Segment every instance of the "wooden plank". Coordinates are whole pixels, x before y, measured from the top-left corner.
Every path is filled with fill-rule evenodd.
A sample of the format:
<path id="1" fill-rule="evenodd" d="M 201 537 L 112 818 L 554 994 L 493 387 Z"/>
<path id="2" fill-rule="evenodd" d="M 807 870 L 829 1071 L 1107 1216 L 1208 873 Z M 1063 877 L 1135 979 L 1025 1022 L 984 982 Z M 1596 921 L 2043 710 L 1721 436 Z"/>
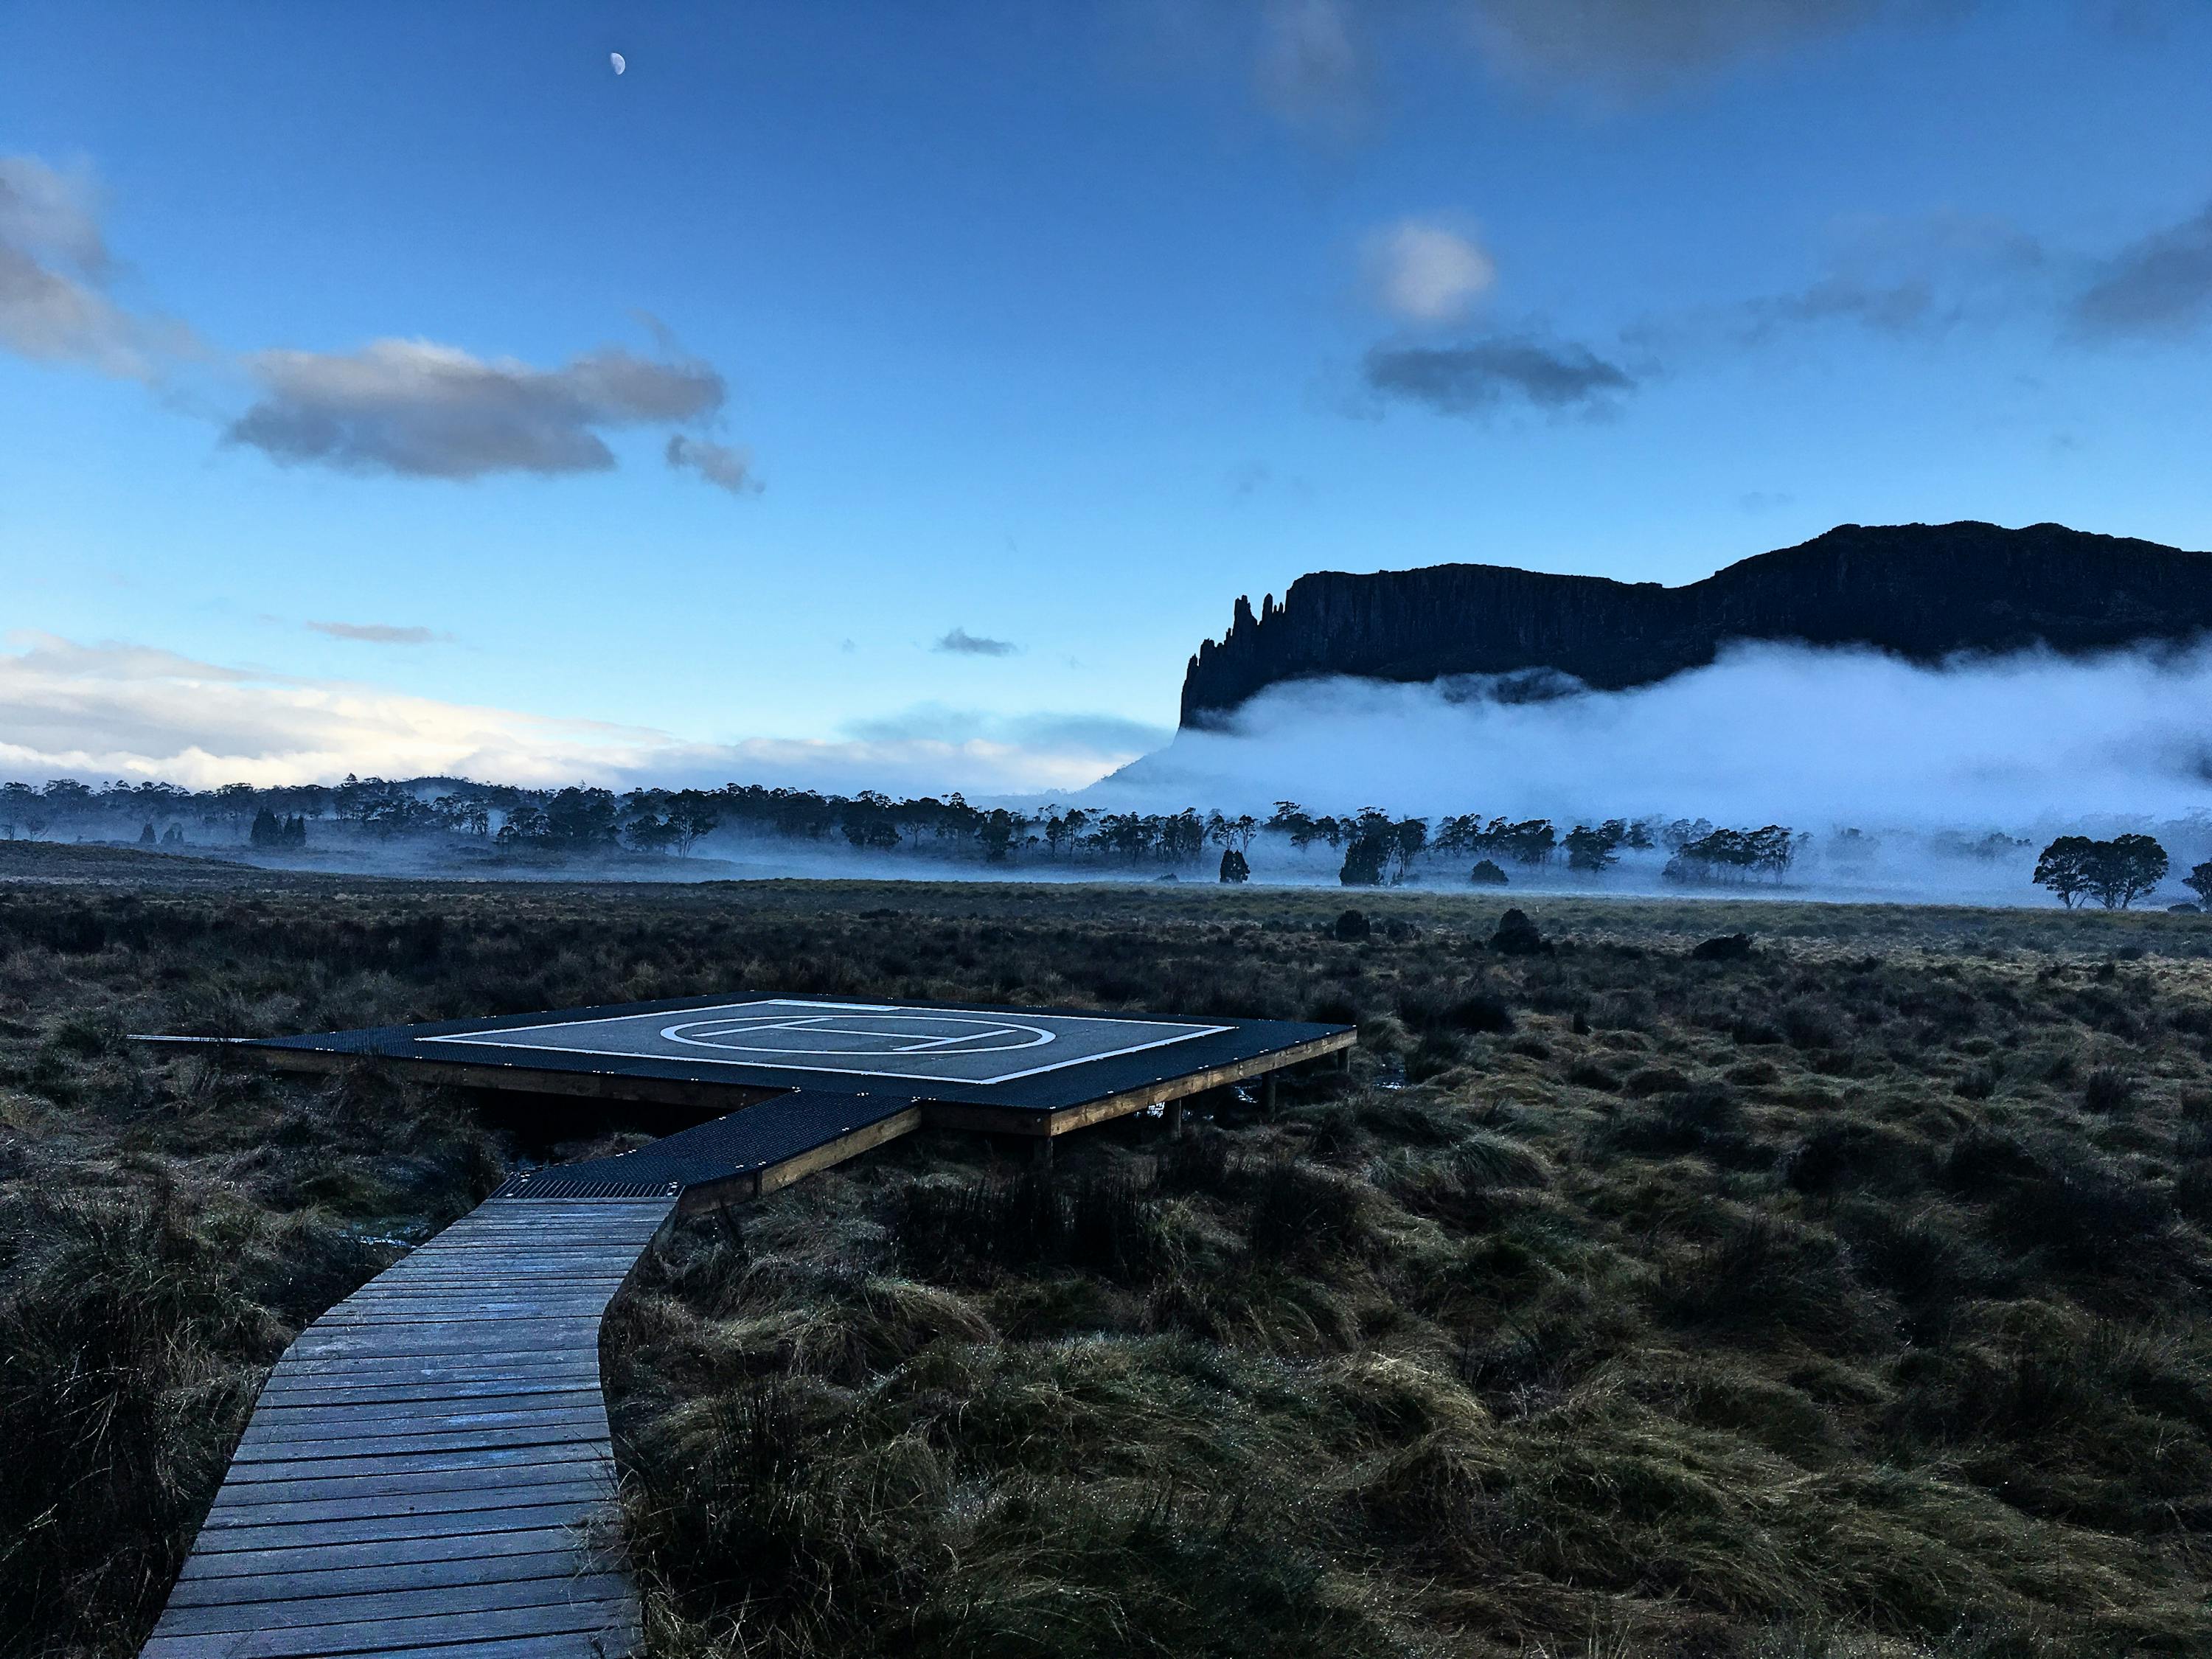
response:
<path id="1" fill-rule="evenodd" d="M 544 1524 L 571 1525 L 577 1514 L 611 1513 L 615 1487 L 611 1480 L 550 1481 L 493 1493 L 464 1488 L 401 1494 L 370 1491 L 352 1495 L 289 1498 L 264 1504 L 245 1504 L 212 1511 L 198 1547 L 204 1549 L 234 1549 L 246 1547 L 228 1535 L 249 1528 L 258 1532 L 276 1526 L 356 1521 L 428 1521 L 430 1517 L 470 1513 L 500 1514 L 500 1530 L 512 1530 L 536 1523 L 530 1512 L 544 1512 Z M 403 1528 L 385 1529 L 392 1535 L 406 1535 Z"/>
<path id="2" fill-rule="evenodd" d="M 598 1461 L 605 1455 L 604 1443 L 587 1442 L 567 1444 L 410 1452 L 382 1456 L 301 1457 L 280 1462 L 257 1462 L 234 1465 L 228 1479 L 247 1486 L 278 1480 L 307 1479 L 320 1475 L 395 1474 L 465 1468 L 493 1471 L 524 1465 L 566 1461 Z"/>
<path id="3" fill-rule="evenodd" d="M 571 1534 L 608 1511 L 606 1494 L 603 1493 L 532 1507 L 441 1511 L 433 1514 L 354 1516 L 354 1510 L 316 1520 L 294 1519 L 268 1524 L 224 1528 L 216 1542 L 231 1550 L 298 1548 L 375 1541 L 472 1536 L 501 1531 L 563 1529 Z"/>
<path id="4" fill-rule="evenodd" d="M 330 1519 L 355 1515 L 421 1513 L 471 1507 L 490 1508 L 556 1501 L 574 1496 L 611 1497 L 615 1474 L 610 1460 L 594 1463 L 562 1462 L 506 1471 L 499 1483 L 487 1486 L 477 1470 L 437 1471 L 402 1477 L 364 1475 L 349 1479 L 244 1484 L 226 1491 L 210 1509 L 206 1526 L 265 1523 L 277 1509 L 309 1505 L 325 1506 Z"/>
<path id="5" fill-rule="evenodd" d="M 543 1426 L 562 1421 L 606 1421 L 605 1409 L 601 1401 L 580 1391 L 556 1395 L 494 1397 L 483 1402 L 434 1399 L 367 1407 L 353 1401 L 313 1407 L 277 1407 L 255 1415 L 240 1445 L 268 1446 L 313 1437 L 328 1442 L 372 1437 L 391 1432 L 460 1431 L 467 1430 Z"/>
<path id="6" fill-rule="evenodd" d="M 170 1607 L 234 1605 L 279 1599 L 326 1599 L 344 1595 L 449 1588 L 549 1577 L 569 1577 L 575 1573 L 575 1553 L 562 1534 L 548 1533 L 542 1536 L 555 1540 L 545 1548 L 462 1558 L 443 1555 L 404 1562 L 372 1563 L 340 1566 L 294 1563 L 277 1570 L 182 1578 L 169 1601 Z"/>
<path id="7" fill-rule="evenodd" d="M 367 1494 L 372 1488 L 396 1495 L 468 1488 L 494 1503 L 503 1492 L 551 1483 L 613 1480 L 615 1468 L 610 1449 L 603 1446 L 562 1449 L 544 1458 L 526 1460 L 488 1470 L 477 1468 L 390 1471 L 363 1465 L 356 1460 L 331 1460 L 345 1466 L 338 1474 L 289 1478 L 261 1471 L 267 1478 L 224 1484 L 210 1513 L 219 1514 L 228 1505 L 319 1500 L 355 1493 Z"/>
<path id="8" fill-rule="evenodd" d="M 489 1427 L 546 1420 L 562 1413 L 588 1413 L 605 1418 L 604 1401 L 593 1391 L 576 1389 L 548 1393 L 455 1397 L 441 1395 L 404 1401 L 369 1401 L 350 1399 L 313 1404 L 272 1405 L 253 1420 L 248 1435 L 261 1440 L 285 1437 L 301 1432 L 320 1432 L 336 1437 L 383 1432 L 386 1424 L 397 1431 L 412 1431 L 423 1426 L 463 1427 L 473 1424 Z"/>
<path id="9" fill-rule="evenodd" d="M 582 1443 L 598 1446 L 606 1442 L 608 1429 L 604 1412 L 588 1414 L 563 1413 L 558 1421 L 489 1427 L 426 1428 L 407 1432 L 386 1431 L 339 1439 L 313 1433 L 306 1438 L 288 1437 L 241 1445 L 234 1455 L 233 1467 L 265 1463 L 297 1463 L 308 1450 L 320 1458 L 389 1457 L 416 1453 L 509 1449 Z"/>
<path id="10" fill-rule="evenodd" d="M 526 1345 L 442 1352 L 369 1352 L 316 1355 L 301 1363 L 306 1369 L 270 1379 L 277 1393 L 335 1385 L 374 1386 L 410 1382 L 438 1384 L 501 1380 L 580 1382 L 598 1381 L 596 1343 L 580 1349 L 571 1338 L 564 1347 Z"/>
<path id="11" fill-rule="evenodd" d="M 624 1579 L 614 1573 L 575 1573 L 572 1559 L 568 1571 L 525 1578 L 503 1578 L 444 1585 L 406 1586 L 391 1583 L 365 1591 L 179 1606 L 173 1599 L 156 1631 L 159 1636 L 179 1637 L 215 1632 L 268 1633 L 380 1620 L 471 1619 L 491 1612 L 620 1603 L 629 1593 Z"/>
<path id="12" fill-rule="evenodd" d="M 496 1639 L 606 1633 L 626 1644 L 610 1648 L 610 1654 L 626 1651 L 634 1640 L 636 1621 L 634 1600 L 626 1592 L 603 1601 L 443 1613 L 424 1618 L 394 1617 L 349 1623 L 258 1631 L 243 1635 L 234 1632 L 198 1632 L 170 1636 L 157 1629 L 143 1650 L 143 1659 L 294 1659 L 404 1650 L 430 1639 L 447 1645 Z"/>
<path id="13" fill-rule="evenodd" d="M 304 1385 L 285 1390 L 281 1396 L 265 1390 L 259 1408 L 274 1413 L 319 1409 L 329 1404 L 351 1404 L 370 1417 L 388 1407 L 399 1408 L 426 1402 L 447 1402 L 460 1407 L 479 1400 L 538 1401 L 601 1396 L 596 1376 L 580 1376 L 568 1381 L 557 1376 L 547 1381 L 499 1376 L 465 1382 L 361 1383 L 350 1386 L 330 1383 Z"/>
<path id="14" fill-rule="evenodd" d="M 285 1574 L 304 1571 L 343 1571 L 352 1567 L 483 1560 L 507 1555 L 526 1555 L 568 1551 L 573 1545 L 573 1528 L 558 1527 L 451 1537 L 412 1538 L 353 1543 L 196 1553 L 187 1561 L 179 1584 L 210 1578 Z"/>
<path id="15" fill-rule="evenodd" d="M 349 1421 L 365 1423 L 385 1418 L 405 1418 L 424 1409 L 457 1415 L 481 1413 L 491 1418 L 514 1412 L 603 1407 L 601 1390 L 592 1387 L 554 1387 L 532 1390 L 518 1384 L 505 1392 L 478 1391 L 485 1385 L 468 1385 L 472 1391 L 363 1398 L 357 1391 L 332 1390 L 325 1394 L 309 1394 L 290 1401 L 264 1401 L 254 1414 L 256 1422 L 265 1417 L 274 1425 L 307 1418 L 343 1407 Z"/>

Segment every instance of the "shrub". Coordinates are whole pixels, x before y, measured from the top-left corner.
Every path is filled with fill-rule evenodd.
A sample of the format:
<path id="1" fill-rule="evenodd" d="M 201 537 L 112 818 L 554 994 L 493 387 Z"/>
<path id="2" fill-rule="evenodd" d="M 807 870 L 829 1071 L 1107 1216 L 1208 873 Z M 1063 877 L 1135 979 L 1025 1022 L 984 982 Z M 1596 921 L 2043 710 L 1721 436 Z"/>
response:
<path id="1" fill-rule="evenodd" d="M 1489 942 L 1490 950 L 1509 956 L 1530 956 L 1549 951 L 1553 947 L 1523 911 L 1515 908 L 1504 912 Z"/>
<path id="2" fill-rule="evenodd" d="M 2092 1069 L 2083 1081 L 2083 1103 L 2087 1109 L 2100 1114 L 2111 1114 L 2122 1110 L 2132 1103 L 2137 1091 L 2134 1079 L 2118 1068 L 2112 1066 L 2100 1066 Z"/>
<path id="3" fill-rule="evenodd" d="M 1780 1032 L 1791 1046 L 1802 1049 L 1830 1049 L 1840 1047 L 1845 1040 L 1845 1029 L 1842 1015 L 1831 1003 L 1802 996 L 1786 1004 L 1779 1012 Z"/>

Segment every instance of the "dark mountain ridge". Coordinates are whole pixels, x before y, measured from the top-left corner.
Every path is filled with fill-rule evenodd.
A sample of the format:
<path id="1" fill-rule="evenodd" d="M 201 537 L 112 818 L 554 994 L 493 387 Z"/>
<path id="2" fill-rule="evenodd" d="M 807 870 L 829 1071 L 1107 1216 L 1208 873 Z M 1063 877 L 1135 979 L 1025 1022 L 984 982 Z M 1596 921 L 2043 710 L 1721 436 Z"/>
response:
<path id="1" fill-rule="evenodd" d="M 2016 529 L 1968 520 L 1943 526 L 1840 526 L 1801 545 L 1751 556 L 1681 587 L 1468 563 L 1364 574 L 1323 571 L 1298 578 L 1279 605 L 1268 595 L 1258 617 L 1240 597 L 1229 634 L 1190 658 L 1181 705 L 1183 727 L 1213 727 L 1260 690 L 1285 681 L 1341 675 L 1405 682 L 1552 669 L 1601 690 L 1638 687 L 1711 662 L 1723 643 L 1741 639 L 1870 647 L 1930 664 L 1960 652 L 2002 653 L 2041 644 L 2065 653 L 2185 639 L 2212 629 L 2212 555 L 2043 524 Z"/>

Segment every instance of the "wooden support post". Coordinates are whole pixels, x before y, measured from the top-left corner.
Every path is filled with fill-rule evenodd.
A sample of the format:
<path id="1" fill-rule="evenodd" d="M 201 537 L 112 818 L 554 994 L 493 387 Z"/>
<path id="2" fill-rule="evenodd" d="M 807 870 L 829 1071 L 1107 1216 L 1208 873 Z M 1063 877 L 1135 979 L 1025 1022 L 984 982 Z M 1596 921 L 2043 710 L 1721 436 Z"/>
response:
<path id="1" fill-rule="evenodd" d="M 1184 1134 L 1185 1115 L 1185 1102 L 1182 1097 L 1165 1103 L 1165 1117 L 1168 1132 L 1171 1138 L 1179 1139 Z"/>
<path id="2" fill-rule="evenodd" d="M 1272 1121 L 1276 1117 L 1278 1107 L 1278 1073 L 1270 1071 L 1263 1079 L 1261 1089 L 1261 1104 L 1263 1119 Z"/>
<path id="3" fill-rule="evenodd" d="M 1352 1068 L 1352 1047 L 1347 1047 L 1337 1053 L 1337 1069 L 1340 1072 L 1348 1073 Z"/>
<path id="4" fill-rule="evenodd" d="M 1042 1170 L 1049 1170 L 1054 1165 L 1054 1138 L 1048 1135 L 1034 1138 L 1031 1143 L 1031 1162 L 1033 1166 Z"/>

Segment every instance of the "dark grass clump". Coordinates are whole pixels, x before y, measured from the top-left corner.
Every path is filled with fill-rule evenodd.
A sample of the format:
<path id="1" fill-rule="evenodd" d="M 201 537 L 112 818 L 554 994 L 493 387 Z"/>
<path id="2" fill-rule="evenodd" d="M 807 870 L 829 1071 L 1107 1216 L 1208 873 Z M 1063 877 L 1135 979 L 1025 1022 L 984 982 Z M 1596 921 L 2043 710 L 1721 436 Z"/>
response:
<path id="1" fill-rule="evenodd" d="M 1157 1267 L 1164 1249 L 1157 1206 L 1145 1185 L 1124 1175 L 1081 1174 L 1055 1180 L 1047 1172 L 1028 1172 L 1017 1176 L 986 1178 L 960 1184 L 914 1183 L 901 1189 L 885 1221 L 894 1257 L 902 1270 L 927 1279 L 970 1279 L 1027 1269 L 1066 1267 L 1121 1280 L 1142 1279 Z"/>
<path id="2" fill-rule="evenodd" d="M 1241 1493 L 1196 1491 L 1173 1482 L 1101 1484 L 1044 1477 L 999 1478 L 931 1437 L 881 1435 L 869 1416 L 826 1395 L 771 1382 L 669 1416 L 630 1450 L 638 1474 L 627 1501 L 630 1536 L 652 1595 L 659 1653 L 692 1653 L 702 1626 L 731 1624 L 748 1633 L 746 1652 L 805 1655 L 868 1651 L 919 1655 L 1206 1653 L 1228 1659 L 1380 1655 L 1395 1650 L 1368 1615 L 1326 1587 L 1322 1564 Z"/>
<path id="3" fill-rule="evenodd" d="M 1687 1327 L 1730 1337 L 1784 1333 L 1819 1347 L 1844 1352 L 1873 1329 L 1872 1310 L 1846 1270 L 1844 1250 L 1834 1236 L 1767 1215 L 1753 1215 L 1730 1224 L 1716 1242 L 1694 1250 L 1662 1274 L 1659 1304 L 1667 1317 Z"/>
<path id="4" fill-rule="evenodd" d="M 0 1297 L 0 1441 L 8 1449 L 0 1498 L 0 1630 L 89 1651 L 125 1646 L 149 1603 L 164 1595 L 242 1429 L 262 1370 L 283 1351 L 303 1304 L 319 1312 L 388 1263 L 394 1252 L 319 1225 L 273 1226 L 234 1199 L 189 1199 L 157 1175 L 143 1196 L 43 1205 L 16 1218 L 26 1252 Z"/>
<path id="5" fill-rule="evenodd" d="M 1352 1182 L 1297 1161 L 1283 1160 L 1265 1164 L 1252 1179 L 1249 1238 L 1254 1255 L 1270 1261 L 1311 1261 L 1351 1246 L 1359 1237 L 1359 1193 Z"/>

